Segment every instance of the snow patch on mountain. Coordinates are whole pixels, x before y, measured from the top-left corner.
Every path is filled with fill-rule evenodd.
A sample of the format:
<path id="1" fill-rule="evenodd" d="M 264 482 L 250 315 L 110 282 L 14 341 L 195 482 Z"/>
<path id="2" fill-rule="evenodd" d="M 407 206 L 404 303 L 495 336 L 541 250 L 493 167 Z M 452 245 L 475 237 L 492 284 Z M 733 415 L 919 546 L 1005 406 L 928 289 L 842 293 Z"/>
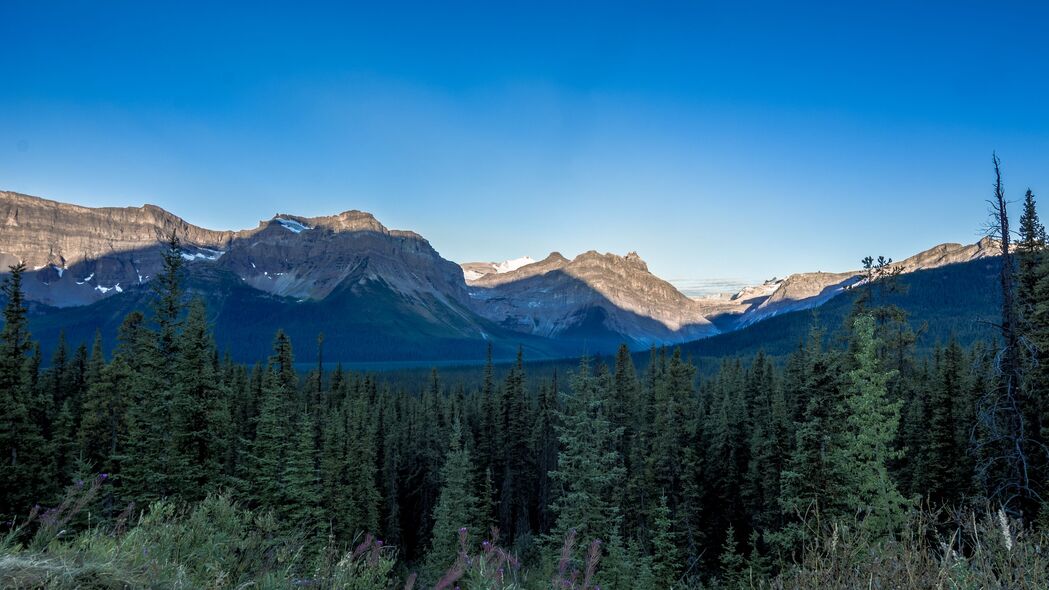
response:
<path id="1" fill-rule="evenodd" d="M 296 220 L 280 217 L 273 219 L 286 229 L 296 234 L 312 229 L 310 226 Z"/>
<path id="2" fill-rule="evenodd" d="M 517 258 L 501 262 L 494 265 L 494 272 L 500 274 L 513 271 L 527 265 L 535 263 L 535 260 L 527 256 Z"/>
<path id="3" fill-rule="evenodd" d="M 205 248 L 201 248 L 197 251 L 192 253 L 188 253 L 184 251 L 181 254 L 182 258 L 188 261 L 205 260 L 214 261 L 219 259 L 225 252 Z"/>

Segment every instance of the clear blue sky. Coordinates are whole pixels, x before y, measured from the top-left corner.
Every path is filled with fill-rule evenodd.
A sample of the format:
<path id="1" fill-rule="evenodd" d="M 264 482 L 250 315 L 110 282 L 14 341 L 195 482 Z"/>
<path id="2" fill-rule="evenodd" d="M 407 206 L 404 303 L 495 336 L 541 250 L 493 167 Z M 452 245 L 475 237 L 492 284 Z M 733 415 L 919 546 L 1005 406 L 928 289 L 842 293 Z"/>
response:
<path id="1" fill-rule="evenodd" d="M 447 259 L 467 261 L 585 251 L 640 252 L 655 272 L 667 278 L 761 278 L 804 270 L 852 269 L 866 253 L 900 258 L 939 242 L 977 240 L 990 192 L 990 151 L 1001 154 L 1009 196 L 1019 199 L 1028 184 L 1049 201 L 1049 15 L 1045 2 L 835 2 L 804 7 L 796 3 L 456 2 L 282 3 L 282 7 L 232 3 L 71 2 L 5 1 L 0 4 L 0 188 L 90 205 L 158 204 L 198 224 L 215 228 L 248 228 L 280 211 L 315 216 L 354 208 L 371 211 L 388 226 L 421 232 Z"/>

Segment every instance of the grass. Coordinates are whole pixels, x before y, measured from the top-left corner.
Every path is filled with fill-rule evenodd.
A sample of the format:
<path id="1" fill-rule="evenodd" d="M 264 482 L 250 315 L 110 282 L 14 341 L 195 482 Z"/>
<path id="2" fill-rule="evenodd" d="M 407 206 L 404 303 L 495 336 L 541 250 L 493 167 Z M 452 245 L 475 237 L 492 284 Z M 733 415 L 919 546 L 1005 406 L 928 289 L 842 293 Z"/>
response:
<path id="1" fill-rule="evenodd" d="M 415 590 L 422 587 L 397 561 L 396 550 L 367 535 L 346 548 L 332 541 L 308 544 L 304 534 L 287 534 L 270 514 L 246 509 L 222 494 L 187 507 L 159 501 L 128 522 L 130 511 L 101 526 L 82 516 L 96 505 L 104 478 L 97 479 L 71 488 L 61 504 L 49 510 L 38 509 L 0 540 L 0 587 L 15 589 L 77 589 L 100 590 L 139 588 L 208 589 L 241 589 L 314 588 L 322 590 Z M 794 562 L 780 564 L 776 576 L 758 575 L 750 568 L 723 576 L 711 571 L 673 588 L 800 590 L 871 588 L 961 590 L 992 589 L 1043 589 L 1049 587 L 1049 535 L 1011 519 L 1002 511 L 990 511 L 980 514 L 971 511 L 952 514 L 915 512 L 899 535 L 874 539 L 857 528 L 839 524 L 814 537 Z M 586 559 L 575 560 L 575 537 L 570 535 L 550 576 L 543 575 L 543 564 L 521 567 L 516 556 L 488 541 L 472 549 L 462 531 L 460 555 L 435 586 L 444 590 L 615 589 L 623 584 L 598 584 L 623 566 L 595 540 L 585 546 Z M 633 576 L 627 583 L 630 590 L 662 590 Z"/>

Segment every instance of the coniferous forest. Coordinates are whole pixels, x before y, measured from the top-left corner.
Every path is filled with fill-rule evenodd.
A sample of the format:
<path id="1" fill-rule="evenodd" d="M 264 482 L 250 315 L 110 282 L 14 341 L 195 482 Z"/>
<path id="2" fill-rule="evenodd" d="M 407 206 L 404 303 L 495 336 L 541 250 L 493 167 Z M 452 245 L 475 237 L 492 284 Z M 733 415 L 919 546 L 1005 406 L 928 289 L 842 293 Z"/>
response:
<path id="1" fill-rule="evenodd" d="M 902 310 L 883 301 L 898 286 L 892 261 L 868 259 L 845 329 L 832 347 L 818 327 L 787 357 L 725 358 L 715 375 L 701 377 L 682 352 L 661 347 L 637 357 L 624 346 L 614 358 L 581 358 L 572 370 L 535 377 L 521 354 L 511 366 L 486 364 L 476 380 L 445 381 L 439 371 L 413 386 L 318 363 L 311 371 L 297 369 L 294 347 L 323 347 L 323 340 L 293 343 L 280 331 L 272 337 L 272 354 L 252 365 L 236 364 L 215 347 L 203 301 L 184 290 L 181 245 L 172 237 L 150 309 L 126 315 L 118 334 L 99 334 L 92 343 L 62 343 L 45 359 L 29 333 L 21 283 L 24 266 L 12 267 L 4 285 L 3 329 L 0 335 L 0 517 L 0 586 L 34 588 L 576 588 L 1044 588 L 1049 578 L 1049 364 L 1049 259 L 1033 193 L 1027 192 L 1017 227 L 1011 226 L 999 177 L 992 200 L 991 233 L 1002 245 L 1001 308 L 992 339 L 964 347 L 950 339 L 926 355 L 915 351 L 916 329 Z"/>

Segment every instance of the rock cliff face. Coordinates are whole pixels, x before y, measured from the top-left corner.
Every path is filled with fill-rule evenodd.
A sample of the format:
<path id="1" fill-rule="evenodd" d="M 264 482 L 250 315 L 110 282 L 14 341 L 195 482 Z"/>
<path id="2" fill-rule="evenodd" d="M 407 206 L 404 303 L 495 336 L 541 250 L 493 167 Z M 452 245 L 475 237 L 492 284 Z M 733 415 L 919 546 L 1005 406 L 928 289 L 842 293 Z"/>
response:
<path id="1" fill-rule="evenodd" d="M 120 292 L 133 285 L 145 282 L 159 270 L 161 261 L 159 244 L 174 231 L 187 246 L 187 255 L 199 258 L 213 257 L 227 248 L 235 236 L 233 232 L 213 231 L 197 227 L 155 206 L 116 208 L 90 208 L 56 202 L 11 192 L 0 192 L 0 263 L 4 268 L 22 259 L 31 272 L 25 283 L 28 298 L 57 306 L 83 305 Z"/>
<path id="2" fill-rule="evenodd" d="M 301 299 L 322 300 L 353 274 L 356 281 L 380 281 L 404 296 L 432 295 L 443 301 L 465 303 L 467 299 L 461 271 L 457 265 L 444 259 L 420 235 L 407 231 L 389 230 L 368 213 L 349 211 L 335 216 L 308 218 L 280 214 L 271 220 L 261 222 L 258 228 L 240 233 L 216 262 L 217 266 L 232 271 L 250 286 L 269 293 Z"/>
<path id="3" fill-rule="evenodd" d="M 449 350 L 481 354 L 488 340 L 509 351 L 522 342 L 547 355 L 601 351 L 626 342 L 636 347 L 693 340 L 737 329 L 789 311 L 815 307 L 861 282 L 861 273 L 801 273 L 746 288 L 730 296 L 691 299 L 652 273 L 636 252 L 621 256 L 588 251 L 570 260 L 556 252 L 537 262 L 526 257 L 499 263 L 456 264 L 446 260 L 417 233 L 388 229 L 371 215 L 357 210 L 314 219 L 281 213 L 251 229 L 223 232 L 197 227 L 157 207 L 87 208 L 10 192 L 0 192 L 0 269 L 22 260 L 30 268 L 23 285 L 29 299 L 57 309 L 91 305 L 83 314 L 73 310 L 61 317 L 76 317 L 81 328 L 90 329 L 92 309 L 112 321 L 160 270 L 165 240 L 174 232 L 182 242 L 191 287 L 211 296 L 222 322 L 231 330 L 247 323 L 258 329 L 250 336 L 303 321 L 295 330 L 307 340 L 327 326 L 343 326 L 342 341 L 328 340 L 346 350 L 373 352 L 368 342 L 385 342 L 390 357 L 407 347 L 423 356 L 439 341 Z M 973 245 L 942 244 L 899 262 L 905 273 L 997 255 L 996 244 L 987 238 Z M 393 344 L 392 335 L 405 337 Z"/>
<path id="4" fill-rule="evenodd" d="M 119 208 L 87 208 L 9 192 L 0 192 L 0 261 L 5 267 L 22 259 L 31 271 L 25 283 L 28 298 L 57 307 L 83 305 L 121 293 L 134 285 L 145 283 L 160 270 L 163 244 L 174 231 L 181 240 L 188 266 L 209 265 L 232 272 L 250 286 L 268 293 L 302 299 L 322 299 L 352 273 L 360 280 L 380 280 L 407 297 L 425 294 L 462 304 L 468 300 L 459 267 L 441 257 L 424 238 L 412 232 L 389 230 L 368 213 L 349 211 L 334 216 L 306 218 L 283 214 L 261 222 L 257 228 L 240 231 L 215 231 L 197 227 L 155 206 Z"/>
<path id="5" fill-rule="evenodd" d="M 523 266 L 511 272 L 487 274 L 470 282 L 470 294 L 475 303 L 474 308 L 479 314 L 505 327 L 547 337 L 610 338 L 623 337 L 645 345 L 660 342 L 679 342 L 708 336 L 718 331 L 702 313 L 700 306 L 682 294 L 670 284 L 650 273 L 645 262 L 634 252 L 621 256 L 588 251 L 570 261 L 556 251 L 540 262 Z"/>

